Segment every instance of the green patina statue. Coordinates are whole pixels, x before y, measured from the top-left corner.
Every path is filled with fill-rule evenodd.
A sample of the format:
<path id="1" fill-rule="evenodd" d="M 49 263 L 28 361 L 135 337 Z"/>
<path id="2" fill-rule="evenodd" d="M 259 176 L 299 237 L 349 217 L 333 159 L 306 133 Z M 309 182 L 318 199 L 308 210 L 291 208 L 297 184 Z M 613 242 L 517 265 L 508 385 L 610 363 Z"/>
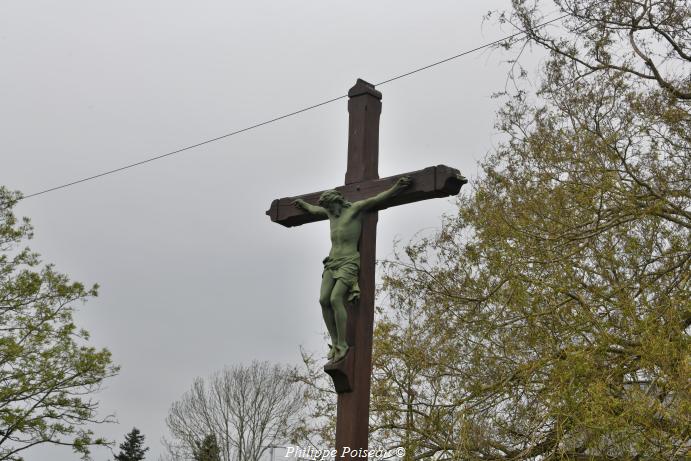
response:
<path id="1" fill-rule="evenodd" d="M 358 283 L 360 264 L 358 245 L 361 232 L 363 213 L 374 209 L 410 185 L 412 180 L 403 176 L 389 189 L 373 197 L 352 203 L 346 201 L 342 194 L 335 190 L 324 191 L 319 199 L 319 206 L 312 205 L 301 199 L 294 200 L 293 204 L 309 213 L 329 219 L 332 246 L 328 257 L 323 260 L 324 268 L 319 299 L 324 320 L 332 342 L 327 357 L 330 361 L 336 362 L 344 358 L 348 350 L 346 339 L 347 311 L 345 303 L 359 299 L 359 288 Z"/>

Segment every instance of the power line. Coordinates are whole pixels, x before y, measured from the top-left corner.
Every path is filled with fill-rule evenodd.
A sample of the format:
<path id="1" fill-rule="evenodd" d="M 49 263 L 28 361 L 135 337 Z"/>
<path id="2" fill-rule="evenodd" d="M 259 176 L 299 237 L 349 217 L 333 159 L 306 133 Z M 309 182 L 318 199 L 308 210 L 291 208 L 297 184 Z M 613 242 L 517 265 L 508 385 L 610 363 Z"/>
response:
<path id="1" fill-rule="evenodd" d="M 376 84 L 375 86 L 379 86 L 411 75 L 447 62 L 472 53 L 510 40 L 518 36 L 525 34 L 527 31 L 523 30 L 508 36 L 463 52 L 445 59 L 413 70 L 397 76 L 388 79 Z M 540 28 L 557 21 L 565 18 L 569 15 L 567 14 L 561 16 L 533 27 L 533 30 Z"/>
<path id="2" fill-rule="evenodd" d="M 237 130 L 232 132 L 191 145 L 163 154 L 152 157 L 114 169 L 57 186 L 34 193 L 24 196 L 22 199 L 33 197 L 88 181 L 148 163 L 207 144 L 245 132 L 283 119 L 330 103 L 347 97 L 347 95 L 343 95 L 338 97 L 312 105 L 308 107 L 288 113 L 260 123 Z"/>
<path id="3" fill-rule="evenodd" d="M 348 94 L 344 94 L 283 115 L 219 136 L 196 143 L 164 154 L 158 155 L 97 174 L 27 195 L 21 199 L 34 197 L 85 182 L 132 168 L 208 144 L 288 118 L 299 114 L 337 101 L 346 98 Z M 431 68 L 478 51 L 508 41 L 524 34 L 528 31 L 522 30 L 515 33 L 444 59 L 390 78 L 375 84 L 375 86 L 380 86 Z M 564 15 L 535 26 L 533 30 L 563 19 L 569 15 Z"/>

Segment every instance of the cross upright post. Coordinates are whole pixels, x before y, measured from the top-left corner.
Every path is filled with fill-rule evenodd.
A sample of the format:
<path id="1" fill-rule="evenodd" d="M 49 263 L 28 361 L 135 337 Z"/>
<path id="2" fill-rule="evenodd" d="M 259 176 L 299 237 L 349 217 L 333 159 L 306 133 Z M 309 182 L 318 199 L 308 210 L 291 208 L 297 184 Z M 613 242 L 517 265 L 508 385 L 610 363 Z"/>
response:
<path id="1" fill-rule="evenodd" d="M 347 331 L 348 343 L 352 345 L 353 361 L 352 391 L 338 393 L 336 435 L 336 449 L 339 454 L 343 454 L 344 448 L 368 450 L 369 411 L 375 286 L 375 280 L 377 211 L 371 211 L 364 215 L 359 245 L 360 255 L 359 285 L 361 290 L 359 303 L 354 304 L 348 314 L 349 325 Z M 378 168 L 379 121 L 382 107 L 381 102 L 382 94 L 361 79 L 348 93 L 349 129 L 347 171 L 345 177 L 345 184 L 355 184 L 369 180 L 379 179 Z"/>
<path id="2" fill-rule="evenodd" d="M 336 431 L 336 448 L 339 459 L 353 460 L 366 458 L 368 447 L 370 390 L 372 365 L 372 346 L 375 288 L 376 229 L 378 217 L 378 210 L 402 204 L 434 198 L 456 195 L 466 180 L 457 170 L 441 165 L 426 168 L 422 170 L 380 179 L 378 173 L 379 120 L 381 112 L 381 93 L 365 81 L 358 79 L 356 85 L 348 93 L 349 128 L 347 168 L 344 185 L 336 188 L 349 201 L 367 199 L 390 189 L 393 184 L 402 177 L 408 177 L 411 184 L 403 191 L 381 203 L 377 208 L 363 213 L 358 247 L 360 260 L 358 281 L 360 290 L 359 300 L 348 305 L 346 339 L 349 348 L 345 357 L 339 361 L 327 363 L 324 369 L 332 378 L 338 395 Z M 314 206 L 323 192 L 317 192 L 295 197 L 290 197 L 274 200 L 267 212 L 272 221 L 290 227 L 327 218 L 293 206 L 296 200 L 301 200 Z"/>

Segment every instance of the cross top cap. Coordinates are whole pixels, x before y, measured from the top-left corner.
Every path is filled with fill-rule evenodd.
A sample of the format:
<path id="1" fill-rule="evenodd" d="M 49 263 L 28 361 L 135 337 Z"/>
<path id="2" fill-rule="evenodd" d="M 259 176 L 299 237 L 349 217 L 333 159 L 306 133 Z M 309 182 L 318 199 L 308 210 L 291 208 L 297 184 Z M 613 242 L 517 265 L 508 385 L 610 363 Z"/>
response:
<path id="1" fill-rule="evenodd" d="M 376 90 L 374 85 L 364 80 L 358 78 L 355 85 L 350 89 L 348 93 L 348 97 L 351 98 L 362 95 L 367 94 L 372 96 L 380 100 L 382 99 L 382 93 Z"/>

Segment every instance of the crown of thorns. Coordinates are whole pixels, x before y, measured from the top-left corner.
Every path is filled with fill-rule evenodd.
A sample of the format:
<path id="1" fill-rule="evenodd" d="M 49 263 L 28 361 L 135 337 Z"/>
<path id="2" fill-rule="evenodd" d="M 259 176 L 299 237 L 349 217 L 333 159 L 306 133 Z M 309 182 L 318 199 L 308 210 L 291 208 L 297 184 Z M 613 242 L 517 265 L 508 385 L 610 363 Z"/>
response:
<path id="1" fill-rule="evenodd" d="M 323 207 L 327 206 L 331 203 L 339 203 L 344 206 L 348 206 L 349 204 L 345 199 L 341 193 L 335 190 L 329 190 L 322 193 L 318 201 L 319 205 Z"/>

